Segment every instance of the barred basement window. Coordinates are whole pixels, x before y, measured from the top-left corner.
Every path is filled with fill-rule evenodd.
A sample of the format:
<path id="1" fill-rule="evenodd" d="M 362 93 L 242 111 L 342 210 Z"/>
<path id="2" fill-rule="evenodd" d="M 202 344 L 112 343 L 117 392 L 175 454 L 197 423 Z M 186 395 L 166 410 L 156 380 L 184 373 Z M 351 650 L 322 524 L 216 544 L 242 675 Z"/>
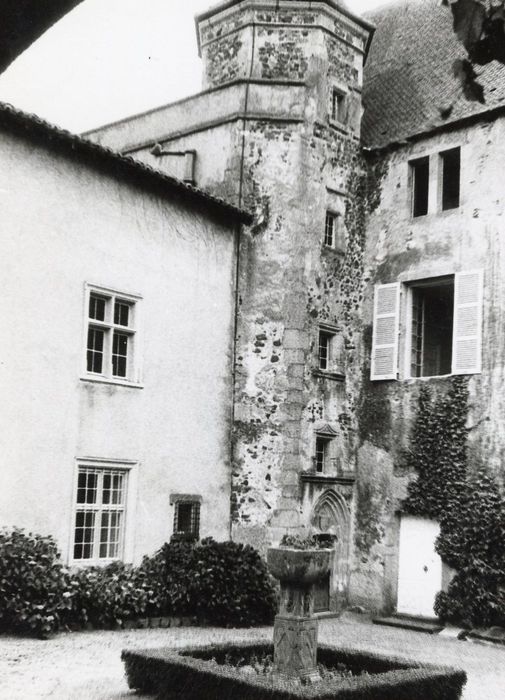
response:
<path id="1" fill-rule="evenodd" d="M 86 371 L 88 376 L 102 377 L 106 379 L 136 381 L 135 354 L 136 350 L 135 345 L 137 330 L 137 316 L 138 298 L 125 295 L 98 288 L 90 288 L 88 299 L 87 330 L 86 361 Z"/>
<path id="2" fill-rule="evenodd" d="M 74 561 L 117 560 L 123 557 L 128 470 L 88 467 L 79 467 L 75 511 L 73 557 Z"/>
<path id="3" fill-rule="evenodd" d="M 174 504 L 174 514 L 173 535 L 174 539 L 181 539 L 198 540 L 200 528 L 200 501 L 195 496 L 195 500 L 189 500 L 187 496 L 179 497 L 175 496 L 170 499 Z"/>

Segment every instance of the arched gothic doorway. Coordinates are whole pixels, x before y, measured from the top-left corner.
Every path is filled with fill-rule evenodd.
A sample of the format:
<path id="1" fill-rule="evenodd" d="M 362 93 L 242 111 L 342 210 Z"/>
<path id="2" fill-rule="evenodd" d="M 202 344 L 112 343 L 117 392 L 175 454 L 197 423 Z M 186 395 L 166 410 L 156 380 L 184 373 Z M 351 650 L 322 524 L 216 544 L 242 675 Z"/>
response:
<path id="1" fill-rule="evenodd" d="M 333 490 L 328 490 L 323 493 L 314 506 L 311 517 L 311 526 L 313 533 L 321 538 L 327 539 L 332 542 L 335 549 L 335 561 L 333 571 L 328 581 L 323 582 L 316 592 L 315 607 L 317 612 L 323 612 L 329 610 L 336 610 L 344 606 L 347 595 L 349 568 L 350 512 L 346 502 L 342 496 Z"/>

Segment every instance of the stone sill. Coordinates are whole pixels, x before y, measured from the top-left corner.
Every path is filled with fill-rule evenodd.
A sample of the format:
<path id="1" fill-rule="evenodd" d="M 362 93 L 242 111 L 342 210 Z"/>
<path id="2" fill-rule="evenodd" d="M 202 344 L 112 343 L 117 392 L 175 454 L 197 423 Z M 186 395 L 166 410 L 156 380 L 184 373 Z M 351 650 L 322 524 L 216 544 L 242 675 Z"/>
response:
<path id="1" fill-rule="evenodd" d="M 339 484 L 350 485 L 354 484 L 356 478 L 354 473 L 350 473 L 337 475 L 322 474 L 313 472 L 301 472 L 300 477 L 302 483 L 313 483 L 330 485 L 335 484 Z"/>
<path id="2" fill-rule="evenodd" d="M 346 253 L 346 251 L 341 248 L 334 247 L 323 244 L 322 247 L 322 253 L 324 254 L 328 254 L 340 257 L 344 257 Z"/>
<path id="3" fill-rule="evenodd" d="M 333 381 L 344 382 L 345 380 L 345 374 L 339 372 L 335 372 L 313 368 L 312 373 L 313 376 Z"/>

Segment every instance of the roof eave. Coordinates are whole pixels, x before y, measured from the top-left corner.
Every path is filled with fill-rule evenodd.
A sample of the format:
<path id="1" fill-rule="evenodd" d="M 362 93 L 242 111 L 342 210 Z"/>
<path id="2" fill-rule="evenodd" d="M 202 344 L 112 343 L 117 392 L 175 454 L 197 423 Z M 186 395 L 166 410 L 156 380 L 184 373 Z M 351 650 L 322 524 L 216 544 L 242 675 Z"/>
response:
<path id="1" fill-rule="evenodd" d="M 207 208 L 222 218 L 223 216 L 232 217 L 235 222 L 247 225 L 253 224 L 253 215 L 202 190 L 155 169 L 140 161 L 107 148 L 92 141 L 50 124 L 35 116 L 24 112 L 4 103 L 0 103 L 0 124 L 7 128 L 21 130 L 33 138 L 39 138 L 47 148 L 61 147 L 68 154 L 80 155 L 89 158 L 89 162 L 96 167 L 102 165 L 115 175 L 119 170 L 122 174 L 131 176 L 132 182 L 140 179 L 143 185 L 155 186 L 162 196 L 167 191 L 176 192 L 181 198 Z"/>

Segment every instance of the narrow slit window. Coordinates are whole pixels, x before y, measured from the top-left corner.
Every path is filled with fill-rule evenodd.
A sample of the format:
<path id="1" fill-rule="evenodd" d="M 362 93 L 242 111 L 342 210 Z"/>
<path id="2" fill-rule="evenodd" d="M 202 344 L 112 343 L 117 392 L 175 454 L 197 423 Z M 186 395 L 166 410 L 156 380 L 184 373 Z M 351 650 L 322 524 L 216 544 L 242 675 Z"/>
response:
<path id="1" fill-rule="evenodd" d="M 418 217 L 426 215 L 428 211 L 429 181 L 429 157 L 425 157 L 410 162 L 412 193 L 412 213 L 413 217 Z"/>
<path id="2" fill-rule="evenodd" d="M 442 164 L 442 210 L 448 210 L 460 207 L 460 174 L 461 164 L 460 147 L 440 153 Z"/>
<path id="3" fill-rule="evenodd" d="M 315 469 L 316 473 L 325 473 L 328 459 L 329 441 L 327 438 L 321 437 L 316 437 L 315 458 Z"/>
<path id="4" fill-rule="evenodd" d="M 326 215 L 324 245 L 331 248 L 335 248 L 336 244 L 338 225 L 338 215 L 327 211 Z"/>
<path id="5" fill-rule="evenodd" d="M 344 93 L 338 89 L 334 88 L 332 92 L 332 120 L 341 123 L 341 124 L 345 123 L 346 117 L 346 98 Z"/>

